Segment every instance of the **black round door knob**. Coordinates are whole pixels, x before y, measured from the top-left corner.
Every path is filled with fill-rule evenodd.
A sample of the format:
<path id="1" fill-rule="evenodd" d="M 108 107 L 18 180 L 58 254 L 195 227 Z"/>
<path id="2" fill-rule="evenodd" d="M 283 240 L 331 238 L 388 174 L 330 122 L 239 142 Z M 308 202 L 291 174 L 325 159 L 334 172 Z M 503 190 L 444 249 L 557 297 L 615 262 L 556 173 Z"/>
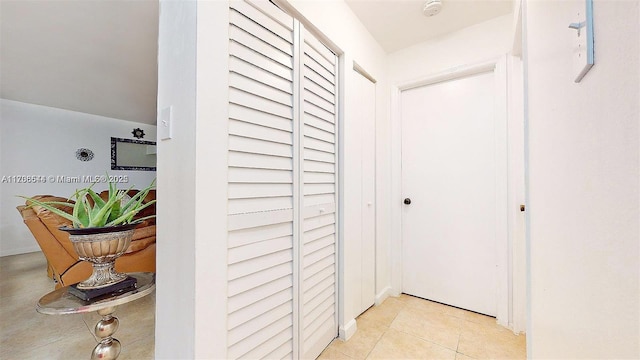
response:
<path id="1" fill-rule="evenodd" d="M 404 200 L 404 204 L 408 205 L 411 204 L 411 199 L 409 198 L 405 198 Z"/>

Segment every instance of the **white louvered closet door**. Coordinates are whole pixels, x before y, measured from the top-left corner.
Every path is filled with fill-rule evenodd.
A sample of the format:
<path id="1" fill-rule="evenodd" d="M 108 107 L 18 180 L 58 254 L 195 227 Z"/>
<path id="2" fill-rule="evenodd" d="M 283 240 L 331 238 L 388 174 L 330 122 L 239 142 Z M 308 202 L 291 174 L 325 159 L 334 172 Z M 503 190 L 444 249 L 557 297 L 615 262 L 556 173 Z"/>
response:
<path id="1" fill-rule="evenodd" d="M 266 0 L 230 1 L 229 56 L 228 254 L 228 358 L 262 359 L 315 358 L 337 336 L 336 307 L 336 180 L 336 56 L 309 34 L 304 34 L 300 23 Z"/>
<path id="2" fill-rule="evenodd" d="M 260 1 L 253 2 L 231 1 L 230 6 L 229 49 L 229 81 L 228 230 L 228 359 L 293 358 L 294 318 L 293 296 L 294 292 L 293 267 L 293 90 L 293 19 L 270 4 Z"/>
<path id="3" fill-rule="evenodd" d="M 301 170 L 302 208 L 301 231 L 301 284 L 300 288 L 301 326 L 301 353 L 303 358 L 315 358 L 336 335 L 337 324 L 336 319 L 337 306 L 336 289 L 336 240 L 337 166 L 336 121 L 337 117 L 336 94 L 336 56 L 312 35 L 302 28 L 301 45 L 301 135 L 302 139 Z"/>

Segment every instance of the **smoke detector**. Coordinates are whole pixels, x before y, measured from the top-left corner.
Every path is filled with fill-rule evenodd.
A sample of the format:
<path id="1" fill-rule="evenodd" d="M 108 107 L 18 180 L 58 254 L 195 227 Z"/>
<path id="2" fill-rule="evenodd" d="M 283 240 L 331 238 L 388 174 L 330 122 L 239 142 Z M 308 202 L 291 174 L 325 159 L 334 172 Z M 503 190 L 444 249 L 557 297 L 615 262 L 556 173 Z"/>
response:
<path id="1" fill-rule="evenodd" d="M 423 15 L 430 17 L 436 15 L 441 11 L 442 7 L 442 1 L 440 0 L 428 0 L 424 3 L 423 8 Z"/>

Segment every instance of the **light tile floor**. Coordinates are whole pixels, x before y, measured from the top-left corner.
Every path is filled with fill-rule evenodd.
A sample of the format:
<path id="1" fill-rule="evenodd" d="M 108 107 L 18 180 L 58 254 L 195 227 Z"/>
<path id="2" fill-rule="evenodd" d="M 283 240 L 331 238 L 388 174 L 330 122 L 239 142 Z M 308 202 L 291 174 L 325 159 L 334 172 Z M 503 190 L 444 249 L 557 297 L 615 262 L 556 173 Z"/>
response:
<path id="1" fill-rule="evenodd" d="M 321 355 L 318 359 L 488 359 L 526 359 L 525 335 L 516 335 L 511 331 L 496 324 L 495 318 L 403 294 L 397 298 L 390 297 L 380 305 L 371 308 L 357 318 L 358 329 L 351 339 L 345 342 L 338 339 L 334 340 Z"/>
<path id="2" fill-rule="evenodd" d="M 88 359 L 96 342 L 93 335 L 93 328 L 100 317 L 95 313 L 56 316 L 39 314 L 35 311 L 35 306 L 40 297 L 54 289 L 54 282 L 46 276 L 46 260 L 41 252 L 10 256 L 0 257 L 0 359 L 6 360 L 43 359 Z M 119 359 L 141 360 L 154 358 L 155 292 L 145 297 L 118 307 L 115 314 L 120 319 L 120 326 L 114 336 L 121 341 L 122 349 Z"/>

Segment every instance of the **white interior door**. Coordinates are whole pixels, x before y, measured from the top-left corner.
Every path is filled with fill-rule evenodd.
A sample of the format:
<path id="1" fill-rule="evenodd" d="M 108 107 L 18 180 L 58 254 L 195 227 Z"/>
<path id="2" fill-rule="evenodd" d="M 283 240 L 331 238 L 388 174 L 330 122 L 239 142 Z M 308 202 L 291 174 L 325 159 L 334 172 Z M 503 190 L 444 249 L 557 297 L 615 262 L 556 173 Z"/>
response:
<path id="1" fill-rule="evenodd" d="M 360 230 L 361 228 L 360 247 L 360 303 L 359 314 L 375 304 L 375 253 L 376 231 L 375 214 L 375 112 L 376 100 L 374 83 L 354 69 L 353 75 L 357 89 L 354 93 L 357 97 L 357 117 L 351 120 L 357 122 L 360 146 L 360 161 L 361 179 L 359 188 L 361 201 L 360 203 L 361 215 Z"/>
<path id="2" fill-rule="evenodd" d="M 403 205 L 402 229 L 403 255 L 403 292 L 439 302 L 495 316 L 497 308 L 497 249 L 496 236 L 497 216 L 496 197 L 498 189 L 496 157 L 496 123 L 494 111 L 495 83 L 493 72 L 466 77 L 403 91 L 401 95 L 402 127 L 402 196 L 411 200 L 410 204 Z"/>

